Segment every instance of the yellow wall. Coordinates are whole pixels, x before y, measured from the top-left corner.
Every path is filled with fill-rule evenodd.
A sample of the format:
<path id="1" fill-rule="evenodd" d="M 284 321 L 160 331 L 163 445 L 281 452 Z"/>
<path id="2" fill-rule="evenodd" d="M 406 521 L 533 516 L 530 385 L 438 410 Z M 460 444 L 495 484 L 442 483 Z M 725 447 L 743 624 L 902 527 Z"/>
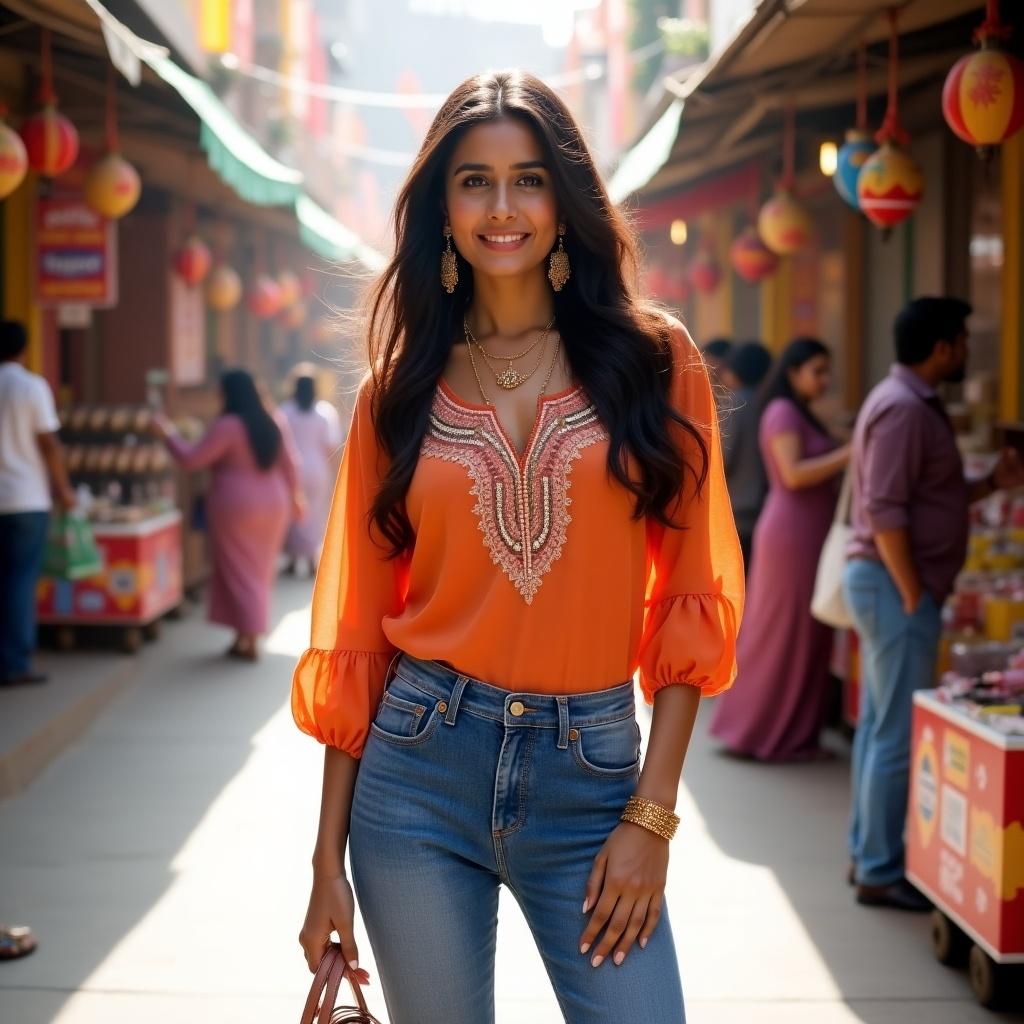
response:
<path id="1" fill-rule="evenodd" d="M 27 363 L 31 370 L 42 373 L 43 368 L 42 351 L 41 318 L 39 307 L 34 303 L 33 292 L 31 249 L 33 200 L 35 192 L 35 179 L 30 175 L 15 192 L 4 201 L 3 234 L 3 317 L 18 320 L 24 324 L 29 336 L 29 351 Z"/>
<path id="2" fill-rule="evenodd" d="M 1024 324 L 1022 320 L 1021 288 L 1024 283 L 1022 272 L 1022 246 L 1024 238 L 1024 144 L 1021 132 L 1002 145 L 1002 208 L 1004 252 L 1003 256 L 1002 301 L 1003 312 L 1001 334 L 1000 419 L 1014 421 L 1021 418 L 1021 349 L 1024 344 Z"/>
<path id="3" fill-rule="evenodd" d="M 776 273 L 762 282 L 761 323 L 761 333 L 765 344 L 771 351 L 778 353 L 784 348 L 790 339 L 791 329 L 793 264 L 791 258 L 783 258 Z"/>

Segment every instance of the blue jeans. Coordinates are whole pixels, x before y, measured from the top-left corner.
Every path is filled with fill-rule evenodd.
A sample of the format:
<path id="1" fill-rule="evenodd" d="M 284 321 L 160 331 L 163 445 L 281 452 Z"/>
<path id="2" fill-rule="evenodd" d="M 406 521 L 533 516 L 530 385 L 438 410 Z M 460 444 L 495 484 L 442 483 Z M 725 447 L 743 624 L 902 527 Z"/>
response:
<path id="1" fill-rule="evenodd" d="M 29 671 L 31 657 L 36 645 L 36 587 L 42 568 L 49 516 L 45 511 L 0 514 L 0 679 L 15 676 Z"/>
<path id="2" fill-rule="evenodd" d="M 392 1024 L 417 1024 L 443 1020 L 449 1024 L 491 1024 L 494 1020 L 494 976 L 499 886 L 504 882 L 520 905 L 536 942 L 566 1021 L 572 1024 L 620 1024 L 628 1020 L 685 1024 L 677 957 L 665 910 L 645 950 L 635 944 L 620 967 L 608 957 L 596 970 L 578 948 L 588 918 L 581 911 L 592 862 L 614 828 L 639 776 L 640 740 L 631 681 L 605 691 L 559 696 L 512 692 L 462 675 L 436 662 L 421 661 L 402 654 L 382 700 L 362 756 L 353 797 L 349 843 L 354 888 L 373 951 Z"/>
<path id="3" fill-rule="evenodd" d="M 849 846 L 858 882 L 873 885 L 887 885 L 904 877 L 904 829 L 907 807 L 913 691 L 934 686 L 938 644 L 941 627 L 940 608 L 934 598 L 926 592 L 913 616 L 906 615 L 894 581 L 882 563 L 856 558 L 848 563 L 843 576 L 844 592 L 861 644 L 861 687 L 859 713 L 852 758 L 852 784 Z"/>

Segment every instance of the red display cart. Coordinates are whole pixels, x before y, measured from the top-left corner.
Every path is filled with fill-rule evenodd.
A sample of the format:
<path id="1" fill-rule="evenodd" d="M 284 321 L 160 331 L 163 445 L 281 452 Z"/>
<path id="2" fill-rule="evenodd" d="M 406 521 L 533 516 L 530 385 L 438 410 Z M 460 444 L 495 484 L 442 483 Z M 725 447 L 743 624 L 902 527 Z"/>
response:
<path id="1" fill-rule="evenodd" d="M 75 581 L 42 577 L 37 594 L 38 617 L 41 624 L 57 626 L 58 645 L 69 648 L 75 644 L 75 626 L 111 626 L 120 628 L 124 649 L 136 651 L 145 637 L 156 637 L 159 621 L 164 615 L 177 610 L 182 601 L 182 538 L 181 515 L 176 509 L 134 522 L 92 524 L 95 538 L 104 560 L 104 571 L 95 576 Z"/>
<path id="2" fill-rule="evenodd" d="M 969 962 L 971 985 L 979 1002 L 987 1006 L 999 1005 L 1007 996 L 1024 992 L 1024 966 L 1024 737 L 1006 735 L 969 716 L 964 710 L 940 701 L 933 691 L 920 691 L 914 696 L 911 777 L 907 830 L 907 878 L 933 902 L 932 941 L 938 959 L 949 966 Z"/>

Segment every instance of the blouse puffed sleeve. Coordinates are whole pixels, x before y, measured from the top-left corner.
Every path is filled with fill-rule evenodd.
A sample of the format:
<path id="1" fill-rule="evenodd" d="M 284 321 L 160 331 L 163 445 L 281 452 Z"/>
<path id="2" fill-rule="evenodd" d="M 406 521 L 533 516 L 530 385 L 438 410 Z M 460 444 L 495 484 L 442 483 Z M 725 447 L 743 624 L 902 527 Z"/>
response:
<path id="1" fill-rule="evenodd" d="M 640 657 L 640 683 L 647 703 L 652 703 L 655 692 L 670 684 L 696 685 L 706 697 L 729 688 L 736 674 L 736 641 L 744 600 L 743 561 L 726 484 L 716 402 L 702 357 L 683 326 L 673 319 L 669 325 L 674 367 L 670 398 L 674 409 L 699 431 L 708 451 L 707 475 L 700 489 L 689 470 L 679 498 L 669 510 L 673 526 L 668 528 L 649 516 L 647 522 L 647 547 L 650 566 Z M 686 464 L 699 470 L 702 458 L 696 439 L 675 423 L 671 428 Z"/>
<path id="2" fill-rule="evenodd" d="M 291 700 L 292 717 L 300 729 L 323 743 L 342 750 L 357 758 L 361 756 L 371 721 L 384 691 L 388 667 L 396 651 L 383 632 L 382 620 L 401 611 L 406 589 L 405 559 L 388 559 L 386 546 L 375 527 L 370 534 L 369 511 L 386 468 L 386 459 L 377 442 L 370 406 L 370 381 L 359 390 L 337 478 L 313 595 L 310 648 L 302 655 L 293 673 Z"/>

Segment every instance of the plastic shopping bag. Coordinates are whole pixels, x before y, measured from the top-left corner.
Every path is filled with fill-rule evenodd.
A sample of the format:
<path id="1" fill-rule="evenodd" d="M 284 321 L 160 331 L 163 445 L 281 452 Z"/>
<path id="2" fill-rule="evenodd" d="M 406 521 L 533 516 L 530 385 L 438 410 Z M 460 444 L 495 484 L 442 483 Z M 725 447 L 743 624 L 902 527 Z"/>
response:
<path id="1" fill-rule="evenodd" d="M 75 580 L 87 578 L 101 573 L 104 568 L 103 559 L 88 521 L 79 513 L 55 511 L 51 514 L 45 551 L 43 572 L 47 577 Z"/>

